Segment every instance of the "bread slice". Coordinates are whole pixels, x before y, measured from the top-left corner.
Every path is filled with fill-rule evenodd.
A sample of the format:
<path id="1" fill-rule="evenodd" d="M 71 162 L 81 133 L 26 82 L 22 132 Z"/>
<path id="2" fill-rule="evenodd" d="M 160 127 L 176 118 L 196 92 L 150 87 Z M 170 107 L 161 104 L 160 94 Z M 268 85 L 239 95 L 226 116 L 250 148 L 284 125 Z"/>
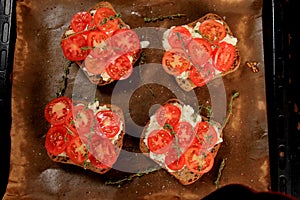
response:
<path id="1" fill-rule="evenodd" d="M 125 133 L 125 121 L 123 112 L 121 108 L 115 105 L 109 104 L 99 104 L 98 108 L 99 107 L 106 106 L 107 110 L 111 110 L 116 114 L 117 114 L 121 122 L 121 130 L 119 134 L 117 136 L 112 139 L 110 139 L 113 143 L 117 157 L 119 156 L 123 145 L 123 140 Z M 105 168 L 98 168 L 93 165 L 87 158 L 83 164 L 79 164 L 72 162 L 72 160 L 67 156 L 66 152 L 63 153 L 57 156 L 54 155 L 48 152 L 47 151 L 49 158 L 55 162 L 74 165 L 84 168 L 86 170 L 90 170 L 97 173 L 102 174 L 103 174 L 109 171 L 112 167 L 113 166 L 109 166 Z"/>
<path id="2" fill-rule="evenodd" d="M 234 36 L 228 25 L 224 19 L 218 15 L 213 13 L 208 13 L 202 17 L 186 25 L 189 27 L 193 28 L 195 27 L 197 23 L 201 23 L 206 20 L 211 19 L 216 20 L 222 22 L 228 35 L 234 37 Z M 238 49 L 235 45 L 235 50 L 236 52 L 234 60 L 234 62 L 229 70 L 215 75 L 210 81 L 221 77 L 231 73 L 235 71 L 239 68 L 241 60 L 240 54 Z M 190 91 L 195 88 L 198 87 L 188 78 L 184 78 L 179 76 L 175 76 L 175 78 L 178 84 L 182 89 L 186 91 Z"/>
<path id="3" fill-rule="evenodd" d="M 100 75 L 93 74 L 87 71 L 83 63 L 83 61 L 76 61 L 76 63 L 82 70 L 86 76 L 90 81 L 92 83 L 97 85 L 102 86 L 109 84 L 115 81 L 115 80 L 109 77 L 109 78 L 104 80 L 104 78 Z M 112 9 L 116 14 L 117 12 L 112 5 L 112 4 L 106 1 L 101 1 L 87 11 L 92 14 L 92 17 L 94 15 L 93 11 L 97 10 L 98 8 L 102 8 L 104 7 Z M 71 25 L 69 25 L 62 35 L 61 42 L 69 37 L 79 33 L 74 33 L 72 30 Z M 119 25 L 120 29 L 124 29 L 126 28 L 130 29 L 130 26 L 125 23 L 120 16 L 119 18 L 118 16 Z M 143 50 L 139 49 L 133 57 L 132 61 L 131 61 L 133 65 L 139 59 L 141 51 Z"/>
<path id="4" fill-rule="evenodd" d="M 189 185 L 197 181 L 204 174 L 199 174 L 189 171 L 189 170 L 185 165 L 184 168 L 179 171 L 169 171 L 165 165 L 160 161 L 154 159 L 154 163 L 155 162 L 160 165 L 163 169 L 167 171 L 178 180 L 181 184 L 185 185 Z M 148 157 L 150 157 L 150 151 L 146 143 L 145 142 L 146 136 L 146 132 L 147 128 L 151 125 L 149 121 L 144 128 L 140 138 L 140 149 L 143 154 Z M 215 125 L 213 126 L 217 127 L 218 131 L 220 134 L 220 138 L 223 138 L 222 128 L 220 124 L 216 122 L 210 120 L 209 123 Z M 210 151 L 213 155 L 215 158 L 217 154 L 220 147 L 221 143 L 217 143 Z M 184 104 L 177 99 L 171 99 L 166 102 L 162 105 L 169 104 L 175 104 L 175 103 L 179 104 L 183 106 Z M 203 122 L 204 121 L 208 121 L 208 119 L 204 116 L 200 115 Z"/>

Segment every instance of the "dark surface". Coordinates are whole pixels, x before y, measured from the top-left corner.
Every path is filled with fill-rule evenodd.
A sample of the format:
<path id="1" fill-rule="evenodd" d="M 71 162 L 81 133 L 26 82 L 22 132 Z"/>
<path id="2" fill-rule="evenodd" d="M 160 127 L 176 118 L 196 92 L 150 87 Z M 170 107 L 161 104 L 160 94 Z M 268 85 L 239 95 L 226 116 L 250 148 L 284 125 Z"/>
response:
<path id="1" fill-rule="evenodd" d="M 118 2 L 120 1 L 110 1 L 122 15 L 124 20 L 133 28 L 144 27 L 161 27 L 168 28 L 173 25 L 184 24 L 191 22 L 209 12 L 213 12 L 225 17 L 233 32 L 239 40 L 238 46 L 240 50 L 242 59 L 240 68 L 234 73 L 211 83 L 209 87 L 216 88 L 224 84 L 227 103 L 235 90 L 241 94 L 234 103 L 233 114 L 224 130 L 224 140 L 216 160 L 213 170 L 204 176 L 194 184 L 189 186 L 183 186 L 165 171 L 160 170 L 124 183 L 120 188 L 114 185 L 104 185 L 105 181 L 123 179 L 127 174 L 114 169 L 105 175 L 101 175 L 86 171 L 78 167 L 54 163 L 49 159 L 44 148 L 44 140 L 48 127 L 43 115 L 44 106 L 53 98 L 61 86 L 62 76 L 67 65 L 59 46 L 60 39 L 64 30 L 68 25 L 72 15 L 78 11 L 90 9 L 98 1 L 44 1 L 42 5 L 37 1 L 22 0 L 16 2 L 17 18 L 17 38 L 14 62 L 12 97 L 12 121 L 11 138 L 12 142 L 11 167 L 8 187 L 4 199 L 66 199 L 82 197 L 104 199 L 149 199 L 157 194 L 172 194 L 183 199 L 198 199 L 216 190 L 213 182 L 217 176 L 220 163 L 224 159 L 226 163 L 220 182 L 220 186 L 236 183 L 244 184 L 259 191 L 266 191 L 270 189 L 269 161 L 267 128 L 264 79 L 264 67 L 262 33 L 262 1 L 192 1 L 173 1 L 163 0 Z M 149 107 L 156 103 L 161 103 L 179 93 L 184 100 L 189 101 L 189 95 L 175 86 L 171 92 L 165 86 L 176 84 L 174 80 L 163 72 L 156 71 L 159 75 L 155 74 L 150 68 L 144 67 L 138 77 L 132 77 L 128 80 L 100 88 L 96 88 L 96 96 L 107 103 L 112 101 L 111 94 L 121 88 L 118 93 L 113 93 L 113 102 L 124 108 L 127 119 L 127 135 L 124 148 L 134 152 L 138 151 L 137 139 L 132 136 L 138 136 L 143 125 L 147 121 Z M 73 92 L 75 80 L 80 82 L 80 91 L 90 88 L 90 84 L 86 78 L 82 76 L 76 65 L 72 65 L 66 95 L 71 96 Z M 143 17 L 174 14 L 185 13 L 186 17 L 172 21 L 166 20 L 148 24 L 143 21 Z M 198 103 L 209 105 L 212 101 L 207 87 L 194 89 Z M 159 81 L 163 80 L 166 85 L 152 84 L 138 88 L 131 97 L 126 95 L 129 89 L 136 89 L 133 83 L 154 80 Z M 161 63 L 161 52 L 154 49 L 147 49 L 147 63 Z M 243 63 L 247 61 L 257 61 L 259 65 L 259 73 L 254 73 Z M 119 164 L 126 162 L 130 167 L 130 160 L 122 157 Z M 124 90 L 121 83 L 128 83 L 128 90 Z M 125 94 L 127 102 L 123 99 Z M 137 164 L 133 167 L 139 168 Z"/>
<path id="2" fill-rule="evenodd" d="M 8 181 L 9 170 L 10 156 L 10 140 L 11 118 L 11 79 L 10 79 L 13 66 L 13 62 L 14 48 L 16 36 L 15 31 L 15 2 L 11 0 L 12 1 L 1 1 L 0 8 L 0 37 L 1 35 L 0 44 L 0 107 L 0 150 L 2 157 L 0 168 L 0 194 L 1 198 L 4 195 Z"/>

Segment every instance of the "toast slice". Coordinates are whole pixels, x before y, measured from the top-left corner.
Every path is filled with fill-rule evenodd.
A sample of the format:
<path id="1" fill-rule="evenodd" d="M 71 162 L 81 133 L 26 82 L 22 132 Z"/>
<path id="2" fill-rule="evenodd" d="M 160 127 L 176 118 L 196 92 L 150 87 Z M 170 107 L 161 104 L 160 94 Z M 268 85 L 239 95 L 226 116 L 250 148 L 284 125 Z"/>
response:
<path id="1" fill-rule="evenodd" d="M 196 30 L 200 23 L 204 22 L 206 20 L 214 20 L 221 23 L 225 27 L 226 33 L 226 38 L 230 37 L 236 39 L 229 26 L 223 18 L 216 14 L 212 13 L 208 13 L 202 17 L 186 25 L 181 25 L 183 26 L 187 26 L 190 30 L 193 29 L 193 33 L 192 36 L 194 39 L 195 35 L 200 35 L 201 33 L 197 30 Z M 241 59 L 239 51 L 235 42 L 234 46 L 235 50 L 234 60 L 233 63 L 229 69 L 225 71 L 218 71 L 213 77 L 206 81 L 206 84 L 212 80 L 222 77 L 228 74 L 232 73 L 238 69 L 240 65 Z M 193 89 L 197 87 L 201 87 L 194 84 L 189 77 L 190 76 L 180 76 L 174 75 L 175 78 L 178 84 L 182 89 L 186 91 L 190 91 Z M 170 45 L 163 45 L 165 49 L 166 50 L 171 47 L 168 46 Z M 212 48 L 214 49 L 219 44 L 212 44 Z M 167 40 L 165 35 L 163 40 Z M 211 43 L 211 40 L 207 42 Z M 167 34 L 167 31 L 164 33 Z M 202 38 L 206 39 L 205 37 Z"/>
<path id="2" fill-rule="evenodd" d="M 95 115 L 100 111 L 111 111 L 117 115 L 120 122 L 120 129 L 118 133 L 113 137 L 109 138 L 104 137 L 97 137 L 109 142 L 110 142 L 109 148 L 113 146 L 114 150 L 113 154 L 115 159 L 113 163 L 96 165 L 92 163 L 91 158 L 91 151 L 89 149 L 93 142 L 86 140 L 82 143 L 87 150 L 84 158 L 84 162 L 80 163 L 75 162 L 69 157 L 67 152 L 68 144 L 66 148 L 63 152 L 58 155 L 55 155 L 47 151 L 49 157 L 52 161 L 60 163 L 75 165 L 83 168 L 86 170 L 90 170 L 99 174 L 103 174 L 109 171 L 113 166 L 117 159 L 120 154 L 123 144 L 123 140 L 125 133 L 125 121 L 123 111 L 118 106 L 110 104 L 102 104 L 96 101 L 87 105 L 82 103 L 78 103 L 75 105 L 85 105 L 87 109 L 92 110 Z M 72 135 L 72 139 L 65 141 L 69 142 L 73 139 L 78 137 L 78 133 L 81 141 L 86 137 L 79 134 L 79 128 L 75 131 L 76 127 L 73 119 L 66 126 L 68 130 L 68 134 Z M 96 135 L 94 125 L 87 134 L 92 137 Z M 70 128 L 69 124 L 73 125 L 73 128 Z M 92 121 L 96 122 L 96 119 L 92 119 Z M 105 157 L 104 160 L 108 160 Z M 45 144 L 46 146 L 46 141 Z"/>
<path id="3" fill-rule="evenodd" d="M 80 67 L 86 76 L 90 81 L 92 83 L 97 85 L 102 86 L 109 84 L 115 81 L 115 80 L 106 73 L 96 74 L 88 70 L 84 63 L 84 60 L 76 60 L 77 65 Z M 107 8 L 111 9 L 115 14 L 116 12 L 116 17 L 113 18 L 117 20 L 118 20 L 118 29 L 130 29 L 130 26 L 125 23 L 117 12 L 112 5 L 112 4 L 106 1 L 102 1 L 98 3 L 93 7 L 91 8 L 86 12 L 90 12 L 93 19 L 97 9 L 102 8 Z M 62 36 L 60 44 L 63 49 L 63 41 L 68 39 L 69 37 L 81 34 L 87 39 L 87 35 L 84 33 L 93 30 L 91 31 L 96 31 L 98 30 L 96 26 L 91 27 L 86 30 L 78 32 L 77 32 L 72 31 L 71 22 L 70 24 L 64 32 Z M 130 55 L 129 59 L 132 65 L 139 59 L 142 48 L 137 48 L 139 49 L 135 49 L 134 53 Z M 112 36 L 111 35 L 104 41 L 108 43 Z M 105 21 L 109 21 L 112 19 L 108 19 Z M 89 50 L 93 51 L 90 47 Z M 101 47 L 96 47 L 98 48 L 103 48 Z M 91 55 L 90 53 L 89 56 Z M 113 60 L 116 58 L 112 59 Z"/>
<path id="4" fill-rule="evenodd" d="M 140 138 L 140 149 L 142 153 L 146 156 L 150 158 L 155 162 L 160 165 L 163 169 L 167 171 L 178 180 L 181 184 L 185 185 L 189 185 L 195 182 L 202 177 L 203 174 L 195 173 L 189 170 L 189 169 L 185 164 L 182 169 L 178 170 L 170 170 L 165 163 L 164 159 L 166 159 L 160 156 L 162 155 L 156 156 L 151 156 L 151 152 L 148 145 L 146 141 L 150 131 L 149 127 L 153 127 L 155 122 L 151 119 L 150 120 L 146 125 L 144 128 Z M 209 125 L 210 123 L 217 131 L 219 135 L 218 136 L 218 142 L 212 147 L 206 150 L 212 153 L 212 154 L 214 158 L 217 154 L 221 144 L 223 136 L 222 132 L 222 128 L 220 124 L 216 122 L 212 121 L 209 121 Z M 194 118 L 190 120 L 198 119 L 194 122 L 194 124 L 200 122 L 209 120 L 205 117 L 200 115 L 195 112 L 194 111 L 193 117 Z M 179 105 L 183 107 L 188 105 L 185 105 L 177 99 L 170 99 L 165 103 L 161 106 L 168 104 Z M 182 112 L 185 112 L 185 109 L 182 109 Z M 190 147 L 193 147 L 193 144 L 191 144 Z M 185 150 L 187 151 L 189 147 Z M 152 117 L 153 118 L 154 114 Z M 194 116 L 197 115 L 199 116 Z M 188 121 L 191 122 L 193 121 Z"/>

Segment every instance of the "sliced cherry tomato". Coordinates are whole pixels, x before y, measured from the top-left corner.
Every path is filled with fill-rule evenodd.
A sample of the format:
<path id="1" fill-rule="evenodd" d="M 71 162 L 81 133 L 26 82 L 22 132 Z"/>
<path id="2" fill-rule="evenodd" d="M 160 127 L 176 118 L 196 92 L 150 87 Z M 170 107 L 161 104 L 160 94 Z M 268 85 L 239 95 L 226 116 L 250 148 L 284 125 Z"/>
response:
<path id="1" fill-rule="evenodd" d="M 178 171 L 182 169 L 184 167 L 185 163 L 185 157 L 183 153 L 181 153 L 179 149 L 175 148 L 170 148 L 167 153 L 165 157 L 165 163 L 169 169 Z"/>
<path id="2" fill-rule="evenodd" d="M 90 31 L 87 37 L 88 45 L 91 49 L 95 48 L 100 46 L 103 41 L 107 41 L 106 40 L 108 37 L 104 32 L 100 31 Z"/>
<path id="3" fill-rule="evenodd" d="M 66 152 L 71 161 L 72 161 L 76 164 L 83 164 L 86 159 L 87 161 L 88 153 L 86 146 L 81 140 L 79 136 L 75 137 L 68 143 L 68 144 L 66 148 Z"/>
<path id="4" fill-rule="evenodd" d="M 103 60 L 107 60 L 111 59 L 111 57 L 115 54 L 112 47 L 111 43 L 111 39 L 109 38 L 104 41 L 98 44 L 98 46 L 93 48 L 90 53 L 91 56 L 94 57 L 99 58 Z"/>
<path id="5" fill-rule="evenodd" d="M 208 83 L 215 75 L 215 69 L 213 65 L 209 63 L 207 63 L 200 67 L 195 67 L 193 66 L 190 71 L 189 77 L 192 82 L 197 86 L 202 86 Z"/>
<path id="6" fill-rule="evenodd" d="M 92 19 L 92 17 L 90 13 L 88 12 L 79 12 L 74 15 L 73 16 L 70 23 L 73 31 L 75 32 L 79 32 L 84 30 L 91 25 Z"/>
<path id="7" fill-rule="evenodd" d="M 230 44 L 225 42 L 221 42 L 215 50 L 213 58 L 216 69 L 217 69 L 224 72 L 229 70 L 231 67 L 233 65 L 236 52 L 234 46 Z"/>
<path id="8" fill-rule="evenodd" d="M 175 28 L 171 29 L 168 37 L 168 41 L 171 47 L 174 48 L 183 48 L 185 49 L 192 38 L 191 34 L 187 28 L 182 26 L 176 26 Z"/>
<path id="9" fill-rule="evenodd" d="M 196 147 L 190 147 L 185 153 L 185 161 L 186 165 L 190 171 L 195 173 L 198 174 L 202 174 L 206 173 L 212 169 L 214 161 L 214 157 L 212 153 L 210 152 L 205 152 L 200 149 Z"/>
<path id="10" fill-rule="evenodd" d="M 192 143 L 194 139 L 195 135 L 195 133 L 192 126 L 189 122 L 185 121 L 181 121 L 183 122 L 179 122 L 174 128 L 175 133 L 176 131 L 177 140 L 179 147 L 184 151 L 191 146 Z"/>
<path id="11" fill-rule="evenodd" d="M 73 118 L 77 131 L 80 136 L 86 135 L 86 134 L 91 132 L 91 130 L 93 127 L 94 114 L 92 110 L 88 108 L 84 105 L 83 104 L 79 104 L 73 107 Z"/>
<path id="12" fill-rule="evenodd" d="M 163 68 L 168 74 L 175 75 L 175 76 L 179 75 L 183 72 L 187 71 L 190 67 L 190 62 L 188 59 L 188 57 L 184 50 L 176 48 L 174 48 L 170 50 L 165 52 L 163 57 L 162 60 L 162 64 Z"/>
<path id="13" fill-rule="evenodd" d="M 139 38 L 136 32 L 130 29 L 126 29 L 120 29 L 114 32 L 112 38 L 112 46 L 115 52 L 122 55 L 123 54 L 128 54 L 133 55 L 137 54 L 140 50 L 141 49 L 140 42 Z"/>
<path id="14" fill-rule="evenodd" d="M 109 37 L 112 36 L 112 35 L 115 31 L 119 29 L 119 23 L 118 19 L 113 19 L 115 20 L 109 20 L 103 24 L 101 25 L 99 25 L 97 26 L 98 30 L 105 32 Z"/>
<path id="15" fill-rule="evenodd" d="M 209 149 L 213 147 L 214 147 L 218 140 L 218 135 L 214 127 L 207 122 L 200 122 L 196 125 L 195 129 L 196 135 L 194 139 L 193 144 L 195 146 L 200 146 L 204 149 Z"/>
<path id="16" fill-rule="evenodd" d="M 71 99 L 66 96 L 62 96 L 51 100 L 45 107 L 44 111 L 44 115 L 46 120 L 53 125 L 59 125 L 65 123 L 65 119 L 68 114 L 72 108 L 72 103 Z"/>
<path id="17" fill-rule="evenodd" d="M 202 22 L 199 27 L 199 30 L 203 37 L 209 41 L 215 43 L 220 41 L 225 38 L 226 34 L 226 30 L 224 26 L 224 25 L 217 21 L 215 20 L 209 19 Z"/>
<path id="18" fill-rule="evenodd" d="M 120 80 L 128 78 L 131 75 L 133 68 L 132 64 L 129 59 L 126 55 L 121 55 L 114 60 L 106 67 L 106 71 L 109 76 L 113 79 L 116 80 Z"/>
<path id="19" fill-rule="evenodd" d="M 174 138 L 173 135 L 171 135 L 169 131 L 162 129 L 160 130 L 155 130 L 150 133 L 147 139 L 147 141 L 148 147 L 150 151 L 156 154 L 162 154 L 167 152 L 170 147 L 172 143 Z"/>
<path id="20" fill-rule="evenodd" d="M 205 39 L 199 38 L 195 38 L 189 43 L 188 48 L 188 52 L 190 56 L 192 63 L 196 66 L 200 66 L 208 62 L 212 55 L 212 51 L 210 43 L 208 43 Z"/>
<path id="21" fill-rule="evenodd" d="M 58 125 L 59 126 L 54 126 L 50 127 L 47 133 L 45 143 L 45 147 L 48 152 L 56 156 L 57 156 L 63 152 L 65 151 L 67 144 L 71 139 L 72 138 L 71 134 L 68 134 L 66 127 Z"/>
<path id="22" fill-rule="evenodd" d="M 100 131 L 105 137 L 110 138 L 114 137 L 120 130 L 120 126 L 121 124 L 119 116 L 111 110 L 101 110 L 103 111 L 99 111 L 96 115 L 96 119 L 97 119 Z"/>
<path id="23" fill-rule="evenodd" d="M 107 59 L 103 59 L 91 56 L 90 54 L 89 56 L 87 56 L 84 62 L 84 65 L 85 67 L 88 72 L 94 74 L 94 75 L 98 75 L 104 72 L 109 62 Z"/>
<path id="24" fill-rule="evenodd" d="M 116 13 L 111 9 L 106 7 L 100 7 L 102 8 L 98 8 L 94 16 L 94 22 L 96 26 L 103 24 L 111 18 L 111 17 L 115 17 Z"/>
<path id="25" fill-rule="evenodd" d="M 75 34 L 77 35 L 73 35 L 63 40 L 62 39 L 61 45 L 63 52 L 66 58 L 71 61 L 79 61 L 84 60 L 87 56 L 89 54 L 90 50 L 87 43 L 86 39 L 80 34 Z"/>
<path id="26" fill-rule="evenodd" d="M 98 136 L 94 136 L 96 137 L 93 137 L 90 147 L 90 154 L 89 158 L 92 164 L 96 167 L 101 168 L 105 168 L 112 167 L 112 165 L 116 162 L 117 158 L 117 154 L 114 146 L 110 140 L 106 138 Z"/>
<path id="27" fill-rule="evenodd" d="M 176 105 L 170 104 L 165 104 L 157 110 L 156 114 L 156 118 L 159 125 L 164 126 L 167 124 L 173 127 L 177 126 L 176 125 L 179 121 L 181 116 L 181 112 L 180 107 L 179 109 Z"/>

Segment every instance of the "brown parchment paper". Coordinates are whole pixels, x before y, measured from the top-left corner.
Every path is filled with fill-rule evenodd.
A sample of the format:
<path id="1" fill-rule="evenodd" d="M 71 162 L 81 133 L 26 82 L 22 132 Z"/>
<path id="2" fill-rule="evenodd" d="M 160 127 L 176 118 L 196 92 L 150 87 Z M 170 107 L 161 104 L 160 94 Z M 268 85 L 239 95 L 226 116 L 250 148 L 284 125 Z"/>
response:
<path id="1" fill-rule="evenodd" d="M 127 0 L 113 0 L 109 1 L 122 16 L 123 20 L 133 28 L 155 27 L 168 28 L 174 25 L 186 24 L 195 20 L 210 12 L 216 13 L 224 18 L 238 39 L 238 46 L 242 58 L 240 68 L 235 72 L 215 81 L 210 84 L 212 88 L 224 88 L 226 102 L 228 103 L 233 92 L 238 91 L 240 95 L 233 103 L 232 115 L 224 131 L 224 140 L 215 161 L 213 169 L 194 184 L 187 186 L 182 185 L 164 170 L 159 170 L 124 182 L 120 185 L 109 185 L 104 182 L 121 180 L 132 174 L 115 168 L 103 175 L 96 174 L 78 167 L 51 162 L 47 155 L 44 146 L 45 135 L 49 127 L 43 115 L 44 107 L 56 94 L 62 86 L 62 77 L 67 64 L 59 45 L 64 29 L 69 25 L 69 21 L 74 13 L 90 8 L 99 1 L 91 0 L 46 0 L 42 1 L 34 0 L 16 0 L 17 18 L 17 35 L 13 74 L 12 78 L 13 82 L 12 94 L 11 165 L 8 187 L 4 199 L 147 199 L 168 199 L 199 199 L 216 190 L 214 182 L 217 178 L 220 164 L 224 159 L 225 165 L 222 171 L 219 186 L 235 183 L 246 185 L 258 191 L 267 191 L 270 185 L 268 143 L 264 77 L 264 68 L 262 31 L 262 0 Z M 125 109 L 127 133 L 132 133 L 125 137 L 124 148 L 127 152 L 131 152 L 129 157 L 124 156 L 118 160 L 118 166 L 128 166 L 133 172 L 154 165 L 151 161 L 141 156 L 138 149 L 138 137 L 143 126 L 146 122 L 152 105 L 163 102 L 177 95 L 189 103 L 189 97 L 195 95 L 199 103 L 209 106 L 213 98 L 218 98 L 218 92 L 211 97 L 209 87 L 197 88 L 191 93 L 186 93 L 175 86 L 173 92 L 167 88 L 177 83 L 172 78 L 152 70 L 153 68 L 145 66 L 134 76 L 120 85 L 116 83 L 101 88 L 92 86 L 86 78 L 80 71 L 77 65 L 73 64 L 70 68 L 70 72 L 66 94 L 68 96 L 83 94 L 82 99 L 92 87 L 96 97 L 106 103 L 113 102 Z M 146 57 L 146 63 L 161 63 L 162 49 L 145 49 Z M 185 17 L 148 23 L 144 23 L 144 17 L 156 17 L 162 15 L 172 15 L 178 13 L 185 14 Z M 259 72 L 255 73 L 244 63 L 248 61 L 256 61 Z M 159 37 L 149 33 L 143 33 L 143 29 L 139 29 L 142 35 L 152 37 L 152 43 L 159 42 Z M 147 87 L 134 85 L 143 81 L 147 83 Z M 129 89 L 123 87 L 125 82 Z M 150 82 L 155 79 L 156 85 Z M 137 155 L 135 160 L 133 155 Z"/>

